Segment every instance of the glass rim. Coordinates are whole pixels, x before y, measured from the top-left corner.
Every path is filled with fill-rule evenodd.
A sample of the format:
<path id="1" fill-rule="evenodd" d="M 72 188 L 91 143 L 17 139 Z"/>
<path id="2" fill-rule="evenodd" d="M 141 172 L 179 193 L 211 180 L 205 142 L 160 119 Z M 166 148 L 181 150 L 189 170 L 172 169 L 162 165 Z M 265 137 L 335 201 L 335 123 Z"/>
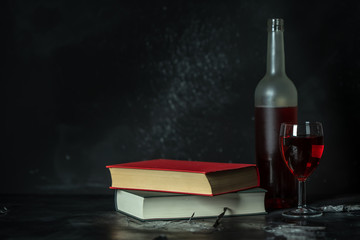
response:
<path id="1" fill-rule="evenodd" d="M 305 125 L 312 125 L 310 126 L 317 125 L 322 125 L 322 122 L 316 121 L 301 121 L 296 123 L 286 122 L 282 122 L 281 125 L 290 126 Z"/>

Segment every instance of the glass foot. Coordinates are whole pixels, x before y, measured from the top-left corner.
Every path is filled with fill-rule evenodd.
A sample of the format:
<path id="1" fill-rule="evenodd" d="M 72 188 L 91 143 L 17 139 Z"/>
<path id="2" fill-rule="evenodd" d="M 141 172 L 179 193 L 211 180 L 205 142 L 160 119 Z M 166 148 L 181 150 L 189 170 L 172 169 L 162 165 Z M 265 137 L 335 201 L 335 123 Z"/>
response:
<path id="1" fill-rule="evenodd" d="M 318 217 L 323 215 L 323 213 L 322 212 L 315 209 L 310 208 L 306 207 L 301 207 L 303 208 L 299 208 L 287 211 L 282 213 L 282 215 L 286 217 L 299 218 L 304 217 L 302 218 L 313 217 Z"/>

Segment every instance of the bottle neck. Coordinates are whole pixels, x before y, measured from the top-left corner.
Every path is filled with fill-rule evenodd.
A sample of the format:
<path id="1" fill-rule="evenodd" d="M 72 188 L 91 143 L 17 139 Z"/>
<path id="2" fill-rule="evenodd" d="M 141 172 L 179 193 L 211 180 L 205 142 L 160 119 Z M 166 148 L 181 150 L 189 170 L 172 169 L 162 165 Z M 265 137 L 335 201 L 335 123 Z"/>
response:
<path id="1" fill-rule="evenodd" d="M 273 29 L 269 29 L 268 32 L 268 37 L 267 58 L 267 69 L 266 74 L 269 75 L 275 76 L 276 75 L 286 75 L 285 70 L 285 62 L 284 43 L 283 30 Z"/>

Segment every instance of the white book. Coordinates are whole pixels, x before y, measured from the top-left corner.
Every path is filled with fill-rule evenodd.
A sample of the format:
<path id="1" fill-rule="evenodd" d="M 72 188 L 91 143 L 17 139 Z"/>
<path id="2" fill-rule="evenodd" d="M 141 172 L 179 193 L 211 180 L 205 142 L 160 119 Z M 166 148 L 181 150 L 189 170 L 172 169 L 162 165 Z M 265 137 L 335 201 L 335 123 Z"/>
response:
<path id="1" fill-rule="evenodd" d="M 264 202 L 265 194 L 266 190 L 259 188 L 254 188 L 237 192 L 224 194 L 213 196 L 208 196 L 181 194 L 160 192 L 115 189 L 115 208 L 116 210 L 141 220 L 154 220 L 177 219 L 204 218 L 217 217 L 226 209 L 224 216 L 251 215 L 256 214 L 266 214 Z"/>

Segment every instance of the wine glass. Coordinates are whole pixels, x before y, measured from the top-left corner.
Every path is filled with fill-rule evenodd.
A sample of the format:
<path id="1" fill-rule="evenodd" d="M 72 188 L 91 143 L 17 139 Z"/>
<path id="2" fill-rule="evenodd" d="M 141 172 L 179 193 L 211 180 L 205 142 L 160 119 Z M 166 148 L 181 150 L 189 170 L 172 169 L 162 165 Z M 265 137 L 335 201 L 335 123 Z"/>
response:
<path id="1" fill-rule="evenodd" d="M 282 123 L 280 129 L 280 145 L 282 157 L 290 171 L 298 179 L 298 208 L 289 211 L 283 212 L 282 216 L 293 217 L 314 217 L 321 216 L 322 212 L 306 206 L 306 181 L 318 165 L 323 152 L 324 146 L 323 130 L 321 122 L 311 122 L 307 121 L 295 124 L 293 123 Z"/>

